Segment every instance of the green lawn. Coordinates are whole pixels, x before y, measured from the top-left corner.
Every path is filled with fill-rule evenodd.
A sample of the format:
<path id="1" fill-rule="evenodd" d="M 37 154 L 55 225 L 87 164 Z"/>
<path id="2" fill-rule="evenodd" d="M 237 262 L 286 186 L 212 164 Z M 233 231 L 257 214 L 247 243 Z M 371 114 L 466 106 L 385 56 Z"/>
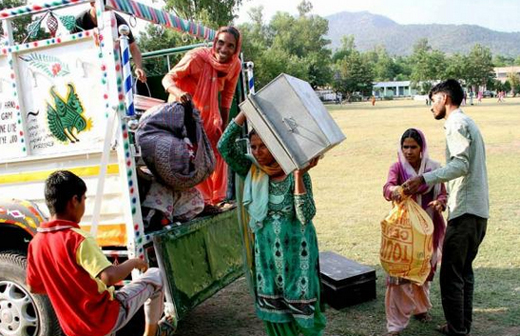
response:
<path id="1" fill-rule="evenodd" d="M 344 106 L 331 106 L 330 110 L 346 135 L 347 140 L 329 153 L 312 173 L 318 212 L 315 222 L 318 232 L 321 250 L 333 250 L 347 257 L 377 268 L 378 300 L 340 311 L 328 310 L 329 324 L 327 335 L 371 335 L 384 333 L 384 274 L 379 264 L 380 221 L 390 209 L 390 204 L 383 199 L 382 192 L 389 166 L 396 160 L 396 151 L 401 134 L 409 127 L 419 128 L 425 133 L 430 153 L 430 157 L 443 163 L 445 146 L 443 122 L 434 120 L 428 108 L 419 102 L 407 101 L 376 102 L 374 107 L 367 103 L 360 103 Z M 497 104 L 493 98 L 479 105 L 462 107 L 464 111 L 476 121 L 480 128 L 486 143 L 491 205 L 487 234 L 474 265 L 476 276 L 474 330 L 473 335 L 520 335 L 520 206 L 520 99 L 508 99 L 504 104 Z M 434 321 L 427 325 L 412 322 L 404 335 L 436 335 L 431 327 L 444 321 L 439 294 L 438 276 L 435 278 L 431 295 L 434 306 L 432 313 Z"/>
<path id="2" fill-rule="evenodd" d="M 328 153 L 315 169 L 311 171 L 318 212 L 314 222 L 319 235 L 320 251 L 332 250 L 361 263 L 373 266 L 377 271 L 377 300 L 358 305 L 339 311 L 327 309 L 328 325 L 325 334 L 330 336 L 381 335 L 385 332 L 384 298 L 385 276 L 379 264 L 380 222 L 391 208 L 382 195 L 382 187 L 385 182 L 389 166 L 396 160 L 396 152 L 400 135 L 409 127 L 419 128 L 425 133 L 432 158 L 444 164 L 444 141 L 443 121 L 435 121 L 423 102 L 407 101 L 378 102 L 373 107 L 368 102 L 329 107 L 347 137 L 346 141 Z M 482 104 L 463 108 L 479 125 L 487 145 L 487 162 L 490 190 L 491 212 L 487 234 L 474 265 L 476 278 L 473 336 L 520 336 L 520 99 L 509 99 L 498 105 L 495 99 L 485 99 Z M 197 308 L 180 324 L 179 335 L 218 335 L 255 336 L 264 335 L 262 322 L 255 317 L 252 301 L 243 278 Z M 433 322 L 423 325 L 413 320 L 403 335 L 440 336 L 432 328 L 444 321 L 439 294 L 438 275 L 432 284 Z"/>

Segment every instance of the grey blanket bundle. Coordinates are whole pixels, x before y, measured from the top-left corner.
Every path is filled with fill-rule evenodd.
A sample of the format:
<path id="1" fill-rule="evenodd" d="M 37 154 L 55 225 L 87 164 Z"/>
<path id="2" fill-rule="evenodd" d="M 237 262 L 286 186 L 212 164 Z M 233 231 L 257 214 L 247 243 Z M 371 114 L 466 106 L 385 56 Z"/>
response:
<path id="1" fill-rule="evenodd" d="M 211 146 L 203 127 L 199 111 L 190 105 L 186 106 L 176 102 L 154 106 L 145 112 L 141 118 L 136 133 L 136 144 L 141 147 L 141 151 L 144 162 L 158 181 L 165 184 L 173 190 L 180 191 L 191 188 L 203 181 L 215 170 L 215 157 Z M 196 147 L 195 159 L 190 158 L 190 141 L 185 140 L 189 138 Z"/>

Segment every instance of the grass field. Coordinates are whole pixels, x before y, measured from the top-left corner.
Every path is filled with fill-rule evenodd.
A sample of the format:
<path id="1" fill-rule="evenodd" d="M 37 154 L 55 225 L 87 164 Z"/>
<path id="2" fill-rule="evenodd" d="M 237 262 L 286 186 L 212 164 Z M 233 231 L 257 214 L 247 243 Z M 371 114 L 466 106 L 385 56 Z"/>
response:
<path id="1" fill-rule="evenodd" d="M 364 264 L 372 266 L 377 269 L 377 300 L 365 303 L 339 311 L 332 309 L 326 311 L 328 324 L 325 335 L 367 336 L 385 334 L 384 298 L 385 276 L 379 264 L 380 222 L 389 211 L 391 205 L 383 199 L 382 192 L 389 166 L 395 161 L 398 141 L 405 129 L 412 127 L 420 128 L 426 136 L 431 158 L 444 163 L 445 146 L 443 122 L 434 120 L 428 108 L 420 102 L 408 101 L 385 101 L 372 106 L 368 102 L 330 107 L 331 113 L 346 135 L 347 140 L 329 153 L 311 173 L 318 212 L 314 222 L 317 229 L 321 251 L 331 250 Z M 471 335 L 520 336 L 520 99 L 509 99 L 498 105 L 494 99 L 484 100 L 482 104 L 463 108 L 479 125 L 486 144 L 491 208 L 487 234 L 474 265 L 476 281 L 474 305 L 474 329 Z M 180 326 L 179 335 L 233 335 L 248 336 L 263 335 L 263 324 L 254 316 L 253 303 L 244 281 L 240 280 L 196 309 Z M 438 275 L 432 284 L 433 321 L 427 325 L 412 321 L 403 335 L 440 335 L 432 329 L 444 321 L 439 294 Z"/>

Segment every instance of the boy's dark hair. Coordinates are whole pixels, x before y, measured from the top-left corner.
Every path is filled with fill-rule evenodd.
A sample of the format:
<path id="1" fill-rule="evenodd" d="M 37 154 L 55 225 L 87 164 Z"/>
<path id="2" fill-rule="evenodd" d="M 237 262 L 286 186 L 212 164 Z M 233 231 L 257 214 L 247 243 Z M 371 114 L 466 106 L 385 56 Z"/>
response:
<path id="1" fill-rule="evenodd" d="M 422 150 L 423 146 L 423 143 L 422 138 L 420 134 L 416 129 L 412 128 L 408 129 L 402 134 L 401 141 L 400 143 L 402 148 L 405 139 L 407 138 L 411 138 L 415 140 Z"/>
<path id="2" fill-rule="evenodd" d="M 432 96 L 438 93 L 443 93 L 447 95 L 451 98 L 453 105 L 460 106 L 464 96 L 464 93 L 462 87 L 458 81 L 454 79 L 449 79 L 445 81 L 437 84 L 430 90 L 429 95 L 430 101 L 432 98 Z"/>
<path id="3" fill-rule="evenodd" d="M 59 170 L 50 175 L 45 182 L 45 187 L 44 191 L 46 204 L 50 211 L 51 215 L 60 214 L 66 210 L 67 203 L 76 195 L 80 200 L 86 192 L 87 188 L 85 182 L 80 177 L 69 171 L 63 170 Z"/>

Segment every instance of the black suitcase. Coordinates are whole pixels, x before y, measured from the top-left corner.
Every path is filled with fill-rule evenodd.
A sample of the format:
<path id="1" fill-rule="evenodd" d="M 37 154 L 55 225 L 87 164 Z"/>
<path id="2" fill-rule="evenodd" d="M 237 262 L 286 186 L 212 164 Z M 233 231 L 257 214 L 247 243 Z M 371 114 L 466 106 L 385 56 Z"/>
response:
<path id="1" fill-rule="evenodd" d="M 321 252 L 319 258 L 321 278 L 321 282 L 323 287 L 323 295 L 322 300 L 335 309 L 340 309 L 376 298 L 376 278 L 375 269 L 368 266 L 357 263 L 333 252 Z"/>

